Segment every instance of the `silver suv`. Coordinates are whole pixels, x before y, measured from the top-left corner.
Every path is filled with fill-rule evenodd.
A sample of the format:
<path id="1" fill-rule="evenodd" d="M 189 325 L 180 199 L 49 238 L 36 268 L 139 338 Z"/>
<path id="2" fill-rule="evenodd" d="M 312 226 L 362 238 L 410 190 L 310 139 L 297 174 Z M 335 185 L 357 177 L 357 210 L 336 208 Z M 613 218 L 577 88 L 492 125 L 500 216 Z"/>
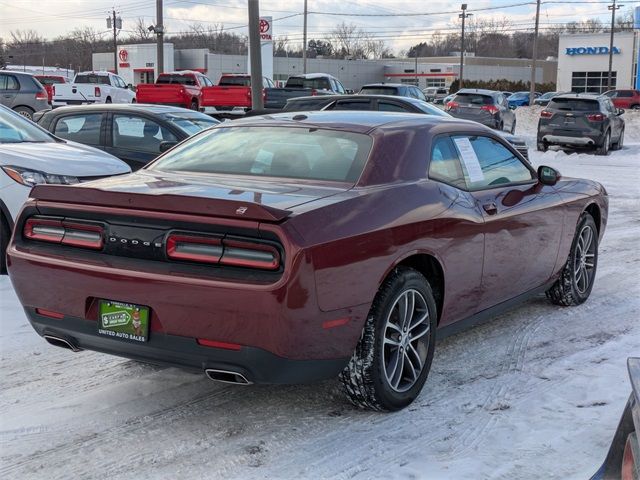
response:
<path id="1" fill-rule="evenodd" d="M 9 71 L 2 70 L 0 73 L 0 104 L 12 109 L 18 113 L 32 120 L 34 112 L 44 110 L 50 110 L 51 106 L 48 100 L 48 95 L 42 84 L 29 73 Z"/>

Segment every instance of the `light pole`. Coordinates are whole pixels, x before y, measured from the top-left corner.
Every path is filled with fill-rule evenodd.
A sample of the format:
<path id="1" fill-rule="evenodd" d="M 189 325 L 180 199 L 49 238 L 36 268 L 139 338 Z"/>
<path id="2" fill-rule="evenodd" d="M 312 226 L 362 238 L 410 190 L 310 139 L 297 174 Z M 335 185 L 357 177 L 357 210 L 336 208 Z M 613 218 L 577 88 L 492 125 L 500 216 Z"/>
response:
<path id="1" fill-rule="evenodd" d="M 459 85 L 459 89 L 463 89 L 463 71 L 464 67 L 465 39 L 465 22 L 466 18 L 471 16 L 474 14 L 466 13 L 467 8 L 467 4 L 462 4 L 461 7 L 462 13 L 458 15 L 462 20 L 461 43 L 460 62 Z"/>
<path id="2" fill-rule="evenodd" d="M 613 4 L 606 7 L 612 12 L 611 19 L 610 43 L 609 50 L 609 62 L 608 67 L 607 86 L 607 90 L 610 90 L 612 86 L 612 64 L 613 60 L 614 38 L 615 16 L 616 10 L 620 9 L 623 5 L 616 5 L 616 0 L 613 0 Z"/>
<path id="3" fill-rule="evenodd" d="M 307 19 L 308 13 L 307 4 L 307 0 L 304 0 L 304 10 L 303 33 L 303 73 L 306 74 L 307 72 Z"/>

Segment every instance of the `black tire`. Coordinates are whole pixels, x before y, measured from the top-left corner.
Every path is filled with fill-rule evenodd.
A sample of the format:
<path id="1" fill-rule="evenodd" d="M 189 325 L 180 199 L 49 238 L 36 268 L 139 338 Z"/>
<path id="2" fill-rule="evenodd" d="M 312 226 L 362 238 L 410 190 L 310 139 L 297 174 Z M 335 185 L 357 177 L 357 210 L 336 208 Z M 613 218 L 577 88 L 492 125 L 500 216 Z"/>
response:
<path id="1" fill-rule="evenodd" d="M 537 150 L 542 152 L 546 152 L 548 149 L 548 145 L 544 142 L 537 142 Z"/>
<path id="2" fill-rule="evenodd" d="M 596 225 L 592 216 L 588 212 L 583 212 L 578 222 L 568 259 L 558 279 L 546 293 L 547 298 L 554 304 L 564 306 L 570 306 L 582 304 L 589 297 L 593 287 L 597 268 L 598 252 L 598 234 Z M 586 228 L 590 229 L 592 235 L 593 256 L 582 259 L 582 255 L 580 247 L 582 234 Z M 582 273 L 588 280 L 588 285 L 585 287 L 580 285 L 580 279 L 584 278 L 576 273 L 576 263 L 581 264 L 582 260 L 588 262 L 588 258 L 592 258 L 591 264 L 591 268 L 585 267 Z"/>
<path id="3" fill-rule="evenodd" d="M 510 133 L 513 135 L 515 134 L 516 128 L 516 121 L 514 118 L 514 120 L 511 127 Z"/>
<path id="4" fill-rule="evenodd" d="M 29 107 L 23 106 L 18 106 L 13 109 L 15 112 L 29 119 L 29 120 L 33 120 L 33 114 L 35 113 L 34 110 Z"/>
<path id="5" fill-rule="evenodd" d="M 436 304 L 429 284 L 425 277 L 416 270 L 405 267 L 397 267 L 386 279 L 377 293 L 369 313 L 360 339 L 349 363 L 339 377 L 348 398 L 357 407 L 380 411 L 395 411 L 408 406 L 419 394 L 427 378 L 433 357 L 437 314 Z M 393 319 L 400 320 L 402 299 L 413 298 L 413 306 L 419 306 L 409 317 L 408 323 L 404 323 L 404 333 L 396 328 L 389 328 L 389 322 L 394 323 Z M 392 363 L 396 365 L 391 372 L 391 382 L 388 378 L 388 370 Z M 397 386 L 391 386 L 399 367 Z M 399 337 L 395 339 L 387 336 L 388 331 Z M 414 368 L 416 364 L 422 366 L 417 373 Z M 389 356 L 389 365 L 385 365 L 385 356 Z M 411 378 L 405 378 L 405 367 L 407 376 L 412 373 Z"/>
<path id="6" fill-rule="evenodd" d="M 620 150 L 623 148 L 624 144 L 624 134 L 625 132 L 624 127 L 621 131 L 620 136 L 617 142 L 612 145 L 611 149 L 614 150 Z"/>
<path id="7" fill-rule="evenodd" d="M 136 104 L 137 102 L 136 98 L 134 98 L 131 100 L 131 104 Z"/>
<path id="8" fill-rule="evenodd" d="M 112 102 L 112 101 L 111 97 L 107 97 L 105 101 L 106 104 L 111 104 Z"/>
<path id="9" fill-rule="evenodd" d="M 633 110 L 640 110 L 640 104 L 636 104 L 629 107 Z"/>
<path id="10" fill-rule="evenodd" d="M 0 211 L 0 275 L 7 273 L 6 262 L 6 252 L 9 241 L 10 235 L 10 231 L 9 227 L 8 222 L 4 215 Z"/>
<path id="11" fill-rule="evenodd" d="M 502 132 L 503 130 L 504 132 L 504 123 L 502 122 L 501 121 L 498 125 L 497 130 Z"/>
<path id="12" fill-rule="evenodd" d="M 191 104 L 191 110 L 197 111 L 199 110 L 199 106 L 197 101 L 195 99 Z"/>
<path id="13" fill-rule="evenodd" d="M 611 134 L 608 130 L 605 134 L 602 144 L 596 148 L 596 155 L 605 156 L 609 155 L 611 146 Z"/>

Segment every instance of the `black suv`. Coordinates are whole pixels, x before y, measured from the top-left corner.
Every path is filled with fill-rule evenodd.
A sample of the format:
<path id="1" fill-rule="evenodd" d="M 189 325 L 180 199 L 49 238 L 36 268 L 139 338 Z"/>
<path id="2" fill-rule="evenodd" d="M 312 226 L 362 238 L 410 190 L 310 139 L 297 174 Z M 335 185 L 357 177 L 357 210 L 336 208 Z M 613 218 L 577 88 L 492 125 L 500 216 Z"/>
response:
<path id="1" fill-rule="evenodd" d="M 445 111 L 457 118 L 475 121 L 482 124 L 501 131 L 507 131 L 513 134 L 516 128 L 516 118 L 512 108 L 511 109 L 505 96 L 502 92 L 480 89 L 460 89 L 451 100 L 445 104 Z"/>
<path id="2" fill-rule="evenodd" d="M 562 147 L 578 147 L 595 148 L 597 155 L 607 155 L 610 150 L 618 150 L 622 148 L 624 140 L 625 121 L 620 117 L 625 111 L 621 109 L 616 109 L 608 97 L 585 94 L 564 94 L 552 98 L 547 107 L 541 112 L 538 125 L 537 142 L 538 151 L 546 151 L 550 145 L 558 145 Z"/>

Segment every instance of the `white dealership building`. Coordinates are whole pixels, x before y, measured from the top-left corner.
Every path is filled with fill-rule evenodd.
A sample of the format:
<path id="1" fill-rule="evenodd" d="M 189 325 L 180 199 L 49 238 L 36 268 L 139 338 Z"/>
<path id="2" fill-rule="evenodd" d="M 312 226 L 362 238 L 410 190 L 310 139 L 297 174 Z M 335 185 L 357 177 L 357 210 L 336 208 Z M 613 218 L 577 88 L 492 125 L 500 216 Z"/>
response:
<path id="1" fill-rule="evenodd" d="M 638 74 L 640 51 L 640 36 L 638 32 L 615 32 L 614 40 L 611 87 L 607 85 L 608 77 L 610 33 L 596 34 L 567 34 L 560 36 L 559 43 L 557 81 L 557 90 L 562 91 L 568 91 L 590 93 L 602 93 L 609 89 L 628 89 L 633 88 L 640 89 L 640 79 Z"/>

